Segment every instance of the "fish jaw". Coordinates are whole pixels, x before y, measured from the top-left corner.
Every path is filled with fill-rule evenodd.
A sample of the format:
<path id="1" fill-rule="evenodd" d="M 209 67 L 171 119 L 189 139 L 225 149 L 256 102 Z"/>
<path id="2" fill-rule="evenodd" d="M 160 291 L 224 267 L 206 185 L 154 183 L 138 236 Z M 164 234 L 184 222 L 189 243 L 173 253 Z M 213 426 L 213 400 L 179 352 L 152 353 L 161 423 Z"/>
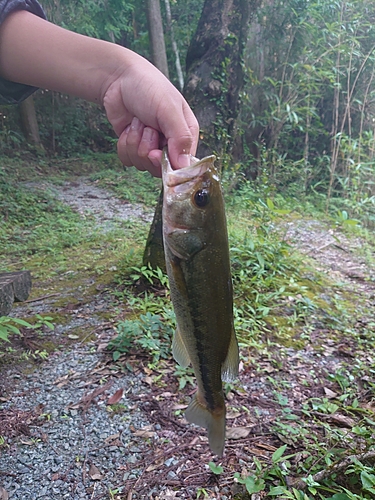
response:
<path id="1" fill-rule="evenodd" d="M 171 188 L 185 185 L 198 177 L 202 176 L 213 163 L 216 158 L 213 154 L 200 160 L 190 154 L 190 165 L 181 169 L 174 170 L 171 165 L 168 156 L 166 147 L 165 149 L 164 147 L 162 159 L 162 175 L 164 188 L 168 187 Z"/>

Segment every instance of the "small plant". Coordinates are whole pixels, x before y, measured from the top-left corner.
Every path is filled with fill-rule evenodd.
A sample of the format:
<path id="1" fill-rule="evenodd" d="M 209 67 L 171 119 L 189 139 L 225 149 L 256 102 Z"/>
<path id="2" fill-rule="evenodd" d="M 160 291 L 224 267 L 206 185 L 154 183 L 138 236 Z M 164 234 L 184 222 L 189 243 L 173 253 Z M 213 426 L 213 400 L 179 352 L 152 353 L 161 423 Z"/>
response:
<path id="1" fill-rule="evenodd" d="M 43 327 L 44 326 L 48 327 L 50 330 L 54 330 L 54 326 L 53 323 L 50 322 L 53 321 L 53 318 L 49 316 L 41 316 L 40 314 L 36 314 L 36 322 L 33 326 L 34 329 L 39 329 Z"/>
<path id="2" fill-rule="evenodd" d="M 289 474 L 290 464 L 288 460 L 291 456 L 283 457 L 287 445 L 283 445 L 274 452 L 271 458 L 271 465 L 266 467 L 254 456 L 253 458 L 256 469 L 255 474 L 241 475 L 235 472 L 234 477 L 237 482 L 244 485 L 247 491 L 250 495 L 261 492 L 266 491 L 266 481 L 271 479 L 274 483 L 275 479 L 281 480 L 282 484 L 278 487 L 270 489 L 269 495 L 278 495 L 288 491 L 286 480 Z M 285 497 L 281 496 L 278 498 L 292 498 L 296 500 L 305 500 L 305 497 L 293 496 Z"/>
<path id="3" fill-rule="evenodd" d="M 176 365 L 176 370 L 175 368 L 174 374 L 179 380 L 179 390 L 181 390 L 185 388 L 187 384 L 189 384 L 194 387 L 195 385 L 195 380 L 194 373 L 191 367 L 184 368 L 179 365 Z"/>
<path id="4" fill-rule="evenodd" d="M 138 280 L 143 279 L 148 282 L 152 285 L 158 284 L 168 289 L 169 285 L 168 277 L 158 266 L 156 269 L 152 268 L 150 264 L 146 266 L 144 265 L 140 267 L 133 266 L 130 268 L 133 272 L 130 276 L 134 282 Z"/>
<path id="5" fill-rule="evenodd" d="M 203 498 L 208 498 L 208 493 L 206 489 L 202 487 L 198 487 L 196 491 L 196 500 L 199 500 L 203 495 Z"/>
<path id="6" fill-rule="evenodd" d="M 239 473 L 235 473 L 234 476 L 238 483 L 243 484 L 245 487 L 247 492 L 251 495 L 255 493 L 257 493 L 264 490 L 265 488 L 265 484 L 264 480 L 255 476 L 249 475 L 250 476 L 241 477 Z"/>
<path id="7" fill-rule="evenodd" d="M 211 460 L 208 464 L 208 465 L 210 469 L 213 474 L 218 475 L 222 474 L 224 469 L 223 468 L 221 465 L 217 465 L 213 462 Z"/>
<path id="8" fill-rule="evenodd" d="M 34 326 L 27 322 L 21 319 L 6 316 L 2 316 L 0 319 L 0 340 L 3 340 L 9 342 L 9 334 L 20 334 L 20 329 L 16 326 L 23 326 L 29 328 L 33 328 Z"/>
<path id="9" fill-rule="evenodd" d="M 139 319 L 133 320 L 129 320 L 119 323 L 117 326 L 118 335 L 110 342 L 108 348 L 113 351 L 113 357 L 114 361 L 118 360 L 122 354 L 129 352 L 132 345 L 136 345 L 152 356 L 152 364 L 156 364 L 162 358 L 168 358 L 170 355 L 170 349 L 171 339 L 174 329 L 169 322 L 164 320 L 160 315 L 156 315 L 149 313 L 140 315 Z"/>
<path id="10" fill-rule="evenodd" d="M 348 227 L 352 226 L 350 227 L 356 226 L 360 224 L 359 220 L 349 218 L 348 212 L 345 210 L 341 210 L 343 211 L 338 211 L 336 217 L 335 222 L 337 226 Z"/>

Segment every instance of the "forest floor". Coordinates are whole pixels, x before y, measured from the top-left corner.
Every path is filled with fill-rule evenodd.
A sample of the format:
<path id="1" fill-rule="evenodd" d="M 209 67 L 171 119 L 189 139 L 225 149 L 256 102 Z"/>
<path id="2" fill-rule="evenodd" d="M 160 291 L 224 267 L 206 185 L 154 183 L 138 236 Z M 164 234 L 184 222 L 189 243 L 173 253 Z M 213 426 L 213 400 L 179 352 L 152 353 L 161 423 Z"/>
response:
<path id="1" fill-rule="evenodd" d="M 352 375 L 349 366 L 374 366 L 373 352 L 356 337 L 339 335 L 322 323 L 316 323 L 304 345 L 277 343 L 271 333 L 267 339 L 270 349 L 243 348 L 239 381 L 227 388 L 227 440 L 224 458 L 216 459 L 209 451 L 205 431 L 185 422 L 183 411 L 194 391 L 194 383 L 186 373 L 183 385 L 175 375 L 175 362 L 165 358 L 156 365 L 135 347 L 115 363 L 106 346 L 116 334 L 116 323 L 135 316 L 133 308 L 122 300 L 121 286 L 113 280 L 117 264 L 113 262 L 100 274 L 92 267 L 43 274 L 34 269 L 33 292 L 26 303 L 16 305 L 11 314 L 25 319 L 38 314 L 53 318 L 54 331 L 43 326 L 39 332 L 22 329 L 23 336 L 12 340 L 13 349 L 29 349 L 29 359 L 12 364 L 10 353 L 1 367 L 0 406 L 0 499 L 103 499 L 246 498 L 245 486 L 254 499 L 265 498 L 261 477 L 277 486 L 280 473 L 288 488 L 307 489 L 298 479 L 309 475 L 308 463 L 316 471 L 316 456 L 307 461 L 307 442 L 314 433 L 314 443 L 327 441 L 326 468 L 333 462 L 336 449 L 355 450 L 358 460 L 367 460 L 363 453 L 371 453 L 362 436 L 353 435 L 352 428 L 361 426 L 363 412 L 370 421 L 375 409 L 372 392 L 368 388 L 369 373 Z M 335 283 L 335 292 L 326 289 L 327 301 L 345 295 L 358 313 L 355 323 L 367 333 L 373 330 L 372 317 L 360 312 L 372 309 L 375 299 L 375 268 L 369 255 L 363 252 L 364 242 L 357 236 L 349 235 L 325 222 L 294 216 L 274 223 L 276 232 L 319 271 Z M 52 186 L 55 196 L 101 227 L 102 235 L 114 227 L 124 230 L 124 219 L 148 226 L 153 211 L 140 204 L 128 204 L 84 177 L 71 182 Z M 347 454 L 337 461 L 336 476 L 348 471 Z M 285 463 L 274 454 L 285 443 L 287 447 Z M 37 189 L 51 189 L 51 185 L 38 183 Z M 306 410 L 306 401 L 317 403 Z M 46 360 L 42 354 L 52 346 Z M 293 473 L 301 463 L 299 476 Z M 314 478 L 324 482 L 324 476 Z"/>

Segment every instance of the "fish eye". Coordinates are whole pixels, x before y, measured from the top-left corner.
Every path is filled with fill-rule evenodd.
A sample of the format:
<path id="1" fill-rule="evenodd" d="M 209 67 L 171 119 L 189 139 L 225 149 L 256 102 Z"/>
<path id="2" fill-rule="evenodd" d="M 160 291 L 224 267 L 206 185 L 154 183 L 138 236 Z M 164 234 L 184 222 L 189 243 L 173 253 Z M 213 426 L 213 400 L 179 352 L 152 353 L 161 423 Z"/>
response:
<path id="1" fill-rule="evenodd" d="M 208 204 L 209 200 L 209 195 L 207 189 L 200 189 L 202 190 L 198 190 L 194 195 L 194 201 L 197 207 L 202 208 L 206 206 Z"/>

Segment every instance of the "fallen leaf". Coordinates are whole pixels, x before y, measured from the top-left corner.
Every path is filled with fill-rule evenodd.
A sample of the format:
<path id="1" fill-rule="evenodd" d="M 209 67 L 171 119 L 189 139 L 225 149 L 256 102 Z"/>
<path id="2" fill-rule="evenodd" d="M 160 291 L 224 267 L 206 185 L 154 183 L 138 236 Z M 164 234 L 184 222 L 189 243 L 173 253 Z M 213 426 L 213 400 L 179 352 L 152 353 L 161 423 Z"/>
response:
<path id="1" fill-rule="evenodd" d="M 327 418 L 327 422 L 328 421 L 339 426 L 344 427 L 351 429 L 352 428 L 356 425 L 355 421 L 351 418 L 343 415 L 337 414 L 333 414 L 335 415 L 331 415 Z"/>
<path id="2" fill-rule="evenodd" d="M 104 477 L 103 476 L 98 469 L 94 464 L 92 464 L 90 465 L 89 474 L 92 480 L 100 480 Z"/>
<path id="3" fill-rule="evenodd" d="M 258 448 L 259 447 L 273 452 L 277 450 L 277 448 L 271 445 L 264 443 L 257 443 Z"/>
<path id="4" fill-rule="evenodd" d="M 227 439 L 233 439 L 233 440 L 246 438 L 250 433 L 252 428 L 253 427 L 233 427 L 228 430 L 226 434 Z"/>
<path id="5" fill-rule="evenodd" d="M 55 481 L 60 479 L 60 473 L 54 473 L 51 477 L 51 481 Z"/>
<path id="6" fill-rule="evenodd" d="M 69 380 L 65 380 L 57 384 L 57 388 L 61 388 L 65 385 L 69 383 Z"/>
<path id="7" fill-rule="evenodd" d="M 97 352 L 101 352 L 107 349 L 109 342 L 104 342 L 99 344 L 98 344 L 97 348 Z"/>
<path id="8" fill-rule="evenodd" d="M 0 500 L 8 500 L 9 498 L 9 496 L 7 492 L 4 488 L 0 486 Z"/>
<path id="9" fill-rule="evenodd" d="M 58 384 L 62 382 L 62 381 L 66 381 L 68 379 L 69 375 L 65 375 L 63 376 L 58 378 L 54 380 L 53 384 Z"/>
<path id="10" fill-rule="evenodd" d="M 256 448 L 248 448 L 247 451 L 252 455 L 253 455 L 264 458 L 268 458 L 268 456 L 262 451 Z"/>
<path id="11" fill-rule="evenodd" d="M 32 446 L 36 443 L 34 441 L 30 440 L 26 440 L 20 439 L 21 444 L 28 445 L 28 446 Z"/>
<path id="12" fill-rule="evenodd" d="M 338 394 L 328 388 L 324 387 L 324 391 L 327 398 L 329 399 L 333 399 L 337 397 L 338 395 Z"/>
<path id="13" fill-rule="evenodd" d="M 159 496 L 160 500 L 170 500 L 176 498 L 178 492 L 176 491 L 171 490 L 167 489 Z"/>
<path id="14" fill-rule="evenodd" d="M 146 472 L 150 472 L 154 470 L 160 469 L 160 468 L 164 461 L 164 458 L 162 457 L 146 468 Z"/>
<path id="15" fill-rule="evenodd" d="M 153 430 L 153 426 L 151 425 L 147 425 L 149 426 L 146 426 L 141 429 L 134 429 L 134 431 L 133 432 L 135 436 L 140 437 L 146 438 L 150 438 L 155 436 L 155 432 Z"/>
<path id="16" fill-rule="evenodd" d="M 153 378 L 148 376 L 143 379 L 145 383 L 149 384 L 150 385 L 154 384 L 153 383 Z"/>
<path id="17" fill-rule="evenodd" d="M 232 419 L 238 418 L 241 415 L 239 414 L 241 413 L 233 411 L 235 412 L 229 412 L 226 414 L 226 418 L 227 420 Z"/>
<path id="18" fill-rule="evenodd" d="M 107 403 L 108 405 L 112 405 L 118 403 L 121 399 L 123 396 L 124 390 L 123 388 L 119 388 L 114 394 L 108 398 Z"/>
<path id="19" fill-rule="evenodd" d="M 112 384 L 111 380 L 105 384 L 96 388 L 95 390 L 90 393 L 88 393 L 84 394 L 78 404 L 82 407 L 83 411 L 86 411 L 92 403 L 96 397 L 100 396 L 108 390 Z"/>
<path id="20" fill-rule="evenodd" d="M 80 338 L 79 335 L 73 334 L 69 334 L 68 337 L 70 339 L 75 340 Z"/>
<path id="21" fill-rule="evenodd" d="M 155 436 L 155 432 L 151 431 L 138 430 L 134 432 L 134 435 L 138 437 L 142 437 L 147 439 Z"/>
<path id="22" fill-rule="evenodd" d="M 105 439 L 105 443 L 107 444 L 110 443 L 110 442 L 115 440 L 120 437 L 120 434 L 118 433 L 116 434 L 114 434 L 109 436 Z"/>
<path id="23" fill-rule="evenodd" d="M 190 443 L 189 442 L 189 446 L 193 446 L 198 443 L 199 439 L 199 437 L 194 437 Z"/>
<path id="24" fill-rule="evenodd" d="M 185 404 L 176 404 L 171 407 L 172 410 L 180 410 L 185 409 L 189 406 Z"/>

